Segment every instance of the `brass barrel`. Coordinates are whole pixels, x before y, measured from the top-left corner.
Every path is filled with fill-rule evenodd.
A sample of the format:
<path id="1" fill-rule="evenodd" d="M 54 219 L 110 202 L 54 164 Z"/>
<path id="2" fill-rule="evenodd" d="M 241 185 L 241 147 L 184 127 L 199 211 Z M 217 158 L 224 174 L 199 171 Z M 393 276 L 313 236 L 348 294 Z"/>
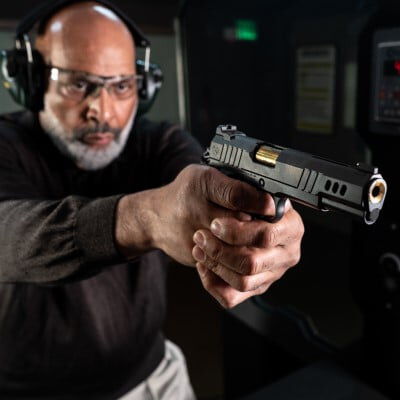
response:
<path id="1" fill-rule="evenodd" d="M 386 195 L 387 187 L 385 180 L 381 178 L 378 178 L 373 181 L 369 189 L 368 197 L 371 204 L 377 204 L 381 203 L 384 199 Z"/>
<path id="2" fill-rule="evenodd" d="M 261 163 L 270 167 L 275 167 L 276 165 L 277 160 L 280 154 L 280 152 L 267 147 L 268 146 L 260 146 L 255 155 L 256 160 Z"/>

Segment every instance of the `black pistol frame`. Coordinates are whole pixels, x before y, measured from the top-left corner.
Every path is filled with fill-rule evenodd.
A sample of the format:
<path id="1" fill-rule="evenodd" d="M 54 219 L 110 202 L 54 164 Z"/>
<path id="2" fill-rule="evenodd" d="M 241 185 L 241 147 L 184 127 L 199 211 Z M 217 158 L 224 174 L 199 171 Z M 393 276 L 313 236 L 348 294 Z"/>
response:
<path id="1" fill-rule="evenodd" d="M 373 224 L 377 219 L 384 202 L 387 191 L 386 183 L 376 168 L 360 163 L 352 166 L 319 157 L 303 152 L 283 147 L 252 138 L 237 130 L 236 126 L 230 125 L 219 125 L 209 147 L 203 155 L 203 162 L 220 170 L 230 176 L 247 182 L 269 193 L 274 197 L 276 206 L 276 215 L 268 221 L 276 223 L 283 215 L 286 198 L 323 211 L 338 210 L 349 214 L 363 220 L 367 224 Z"/>

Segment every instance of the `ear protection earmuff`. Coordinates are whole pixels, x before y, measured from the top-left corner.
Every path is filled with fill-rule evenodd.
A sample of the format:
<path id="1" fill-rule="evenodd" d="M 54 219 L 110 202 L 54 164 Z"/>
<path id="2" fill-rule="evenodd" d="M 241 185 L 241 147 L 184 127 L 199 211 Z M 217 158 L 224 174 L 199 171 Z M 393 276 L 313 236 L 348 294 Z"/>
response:
<path id="1" fill-rule="evenodd" d="M 38 112 L 43 109 L 43 101 L 46 85 L 45 63 L 39 51 L 33 49 L 29 34 L 38 22 L 42 27 L 45 22 L 58 11 L 69 5 L 88 0 L 50 0 L 34 10 L 23 19 L 17 27 L 15 37 L 15 46 L 12 50 L 0 50 L 0 70 L 3 80 L 3 84 L 17 103 L 34 112 Z M 126 25 L 130 31 L 137 47 L 145 48 L 145 60 L 136 60 L 137 73 L 143 76 L 142 83 L 138 93 L 140 99 L 138 112 L 142 114 L 148 111 L 153 103 L 162 84 L 163 76 L 161 69 L 155 64 L 150 63 L 150 42 L 130 18 L 110 2 L 106 0 L 95 0 L 95 2 L 113 11 Z"/>

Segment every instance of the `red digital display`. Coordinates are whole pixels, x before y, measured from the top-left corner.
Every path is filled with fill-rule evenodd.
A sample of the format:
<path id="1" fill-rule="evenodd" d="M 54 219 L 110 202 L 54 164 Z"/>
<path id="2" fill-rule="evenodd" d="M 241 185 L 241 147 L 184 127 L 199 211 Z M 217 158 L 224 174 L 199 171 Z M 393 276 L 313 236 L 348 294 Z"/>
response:
<path id="1" fill-rule="evenodd" d="M 400 60 L 386 60 L 384 64 L 384 75 L 387 76 L 399 76 L 400 78 Z"/>

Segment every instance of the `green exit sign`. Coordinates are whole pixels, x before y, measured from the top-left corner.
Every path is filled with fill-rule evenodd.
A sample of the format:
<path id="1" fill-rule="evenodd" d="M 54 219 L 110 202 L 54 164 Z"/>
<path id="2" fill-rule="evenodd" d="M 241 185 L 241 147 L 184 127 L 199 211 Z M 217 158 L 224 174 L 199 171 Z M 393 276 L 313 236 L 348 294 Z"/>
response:
<path id="1" fill-rule="evenodd" d="M 235 24 L 235 36 L 236 40 L 249 41 L 253 41 L 257 40 L 258 36 L 257 26 L 255 22 L 251 20 L 247 20 L 241 19 L 242 20 L 237 20 Z"/>

